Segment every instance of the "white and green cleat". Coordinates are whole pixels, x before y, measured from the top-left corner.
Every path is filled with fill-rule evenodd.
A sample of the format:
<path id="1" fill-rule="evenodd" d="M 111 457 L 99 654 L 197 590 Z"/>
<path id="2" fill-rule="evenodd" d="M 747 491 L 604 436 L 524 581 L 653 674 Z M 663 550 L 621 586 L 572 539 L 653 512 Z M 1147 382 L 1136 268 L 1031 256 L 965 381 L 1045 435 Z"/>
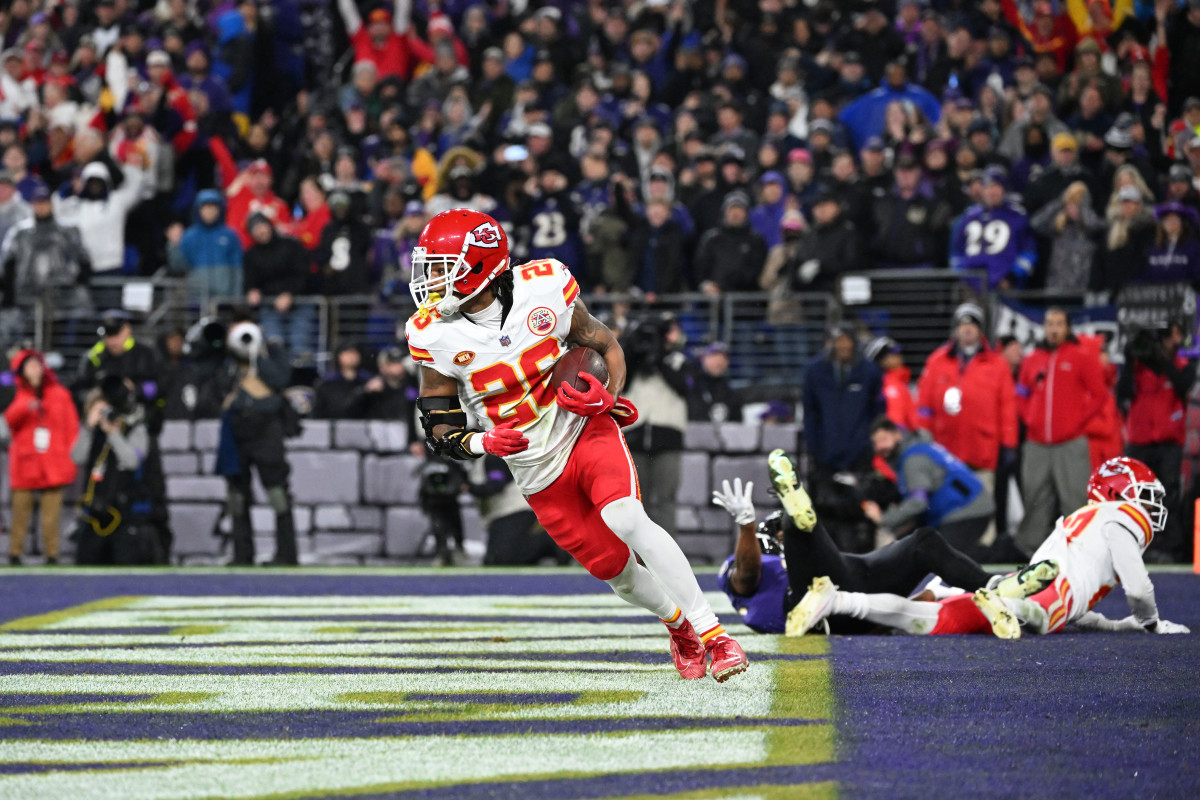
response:
<path id="1" fill-rule="evenodd" d="M 1018 639 L 1021 635 L 1020 623 L 1017 618 L 1006 606 L 1003 599 L 992 590 L 986 589 L 980 589 L 973 594 L 972 600 L 987 619 L 992 628 L 993 633 L 1000 639 Z"/>
<path id="2" fill-rule="evenodd" d="M 1051 559 L 1032 563 L 1015 573 L 1003 577 L 989 588 L 1001 597 L 1011 599 L 1024 599 L 1040 592 L 1052 585 L 1059 573 L 1059 564 Z"/>
<path id="3" fill-rule="evenodd" d="M 810 531 L 815 527 L 817 520 L 816 514 L 806 490 L 799 482 L 792 464 L 782 449 L 775 449 L 768 456 L 768 466 L 771 481 L 784 510 L 801 531 Z"/>
<path id="4" fill-rule="evenodd" d="M 821 576 L 814 579 L 808 591 L 798 605 L 794 607 L 787 617 L 785 631 L 785 636 L 803 636 L 831 613 L 838 590 L 829 577 Z"/>

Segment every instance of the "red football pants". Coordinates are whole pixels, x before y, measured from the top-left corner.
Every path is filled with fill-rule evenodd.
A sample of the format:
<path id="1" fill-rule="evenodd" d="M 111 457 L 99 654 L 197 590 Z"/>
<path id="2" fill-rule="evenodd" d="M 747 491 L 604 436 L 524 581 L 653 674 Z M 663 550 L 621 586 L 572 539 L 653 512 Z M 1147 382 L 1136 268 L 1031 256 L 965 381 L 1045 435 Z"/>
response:
<path id="1" fill-rule="evenodd" d="M 606 581 L 617 576 L 626 566 L 631 552 L 629 547 L 614 534 L 601 517 L 601 510 L 611 502 L 628 497 L 640 498 L 637 474 L 622 433 L 609 413 L 591 418 L 575 445 L 562 474 L 548 487 L 527 498 L 539 521 L 557 544 L 569 553 L 596 578 Z"/>

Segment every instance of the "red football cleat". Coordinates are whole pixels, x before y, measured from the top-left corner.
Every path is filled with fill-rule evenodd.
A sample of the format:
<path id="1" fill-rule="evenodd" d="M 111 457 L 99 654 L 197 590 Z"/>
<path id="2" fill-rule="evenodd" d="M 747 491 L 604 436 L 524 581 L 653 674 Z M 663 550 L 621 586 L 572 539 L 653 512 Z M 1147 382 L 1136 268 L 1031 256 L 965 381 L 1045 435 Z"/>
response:
<path id="1" fill-rule="evenodd" d="M 720 683 L 735 675 L 745 671 L 748 667 L 748 659 L 741 647 L 732 638 L 724 633 L 709 640 L 705 645 L 706 652 L 711 659 L 711 673 L 713 678 Z"/>
<path id="2" fill-rule="evenodd" d="M 706 655 L 705 648 L 690 622 L 685 619 L 682 625 L 678 629 L 667 626 L 671 637 L 671 652 L 676 667 L 682 678 L 690 680 L 701 679 L 707 674 Z"/>

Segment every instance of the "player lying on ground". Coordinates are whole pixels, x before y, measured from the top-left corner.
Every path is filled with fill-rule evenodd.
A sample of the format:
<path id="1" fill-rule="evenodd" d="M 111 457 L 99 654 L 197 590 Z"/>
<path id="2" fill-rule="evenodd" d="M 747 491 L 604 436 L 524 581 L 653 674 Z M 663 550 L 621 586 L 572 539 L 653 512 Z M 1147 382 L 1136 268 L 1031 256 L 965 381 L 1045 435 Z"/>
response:
<path id="1" fill-rule="evenodd" d="M 1189 628 L 1159 618 L 1152 584 L 1141 556 L 1156 532 L 1162 532 L 1167 516 L 1162 485 L 1148 467 L 1135 459 L 1120 457 L 1104 462 L 1088 480 L 1088 504 L 1058 522 L 1052 534 L 1034 554 L 1034 559 L 1058 563 L 1058 576 L 1050 586 L 1026 599 L 1002 597 L 986 589 L 952 596 L 935 603 L 914 602 L 898 596 L 843 592 L 827 577 L 819 577 L 788 619 L 788 632 L 800 636 L 829 614 L 845 614 L 912 633 L 994 633 L 1002 638 L 1019 638 L 1022 626 L 1038 634 L 1056 633 L 1071 623 L 1087 630 L 1188 633 Z M 1119 583 L 1123 586 L 1132 614 L 1122 620 L 1110 620 L 1091 609 Z"/>
<path id="2" fill-rule="evenodd" d="M 636 471 L 618 425 L 636 420 L 636 408 L 616 396 L 626 380 L 624 352 L 609 329 L 590 315 L 567 268 L 555 260 L 535 261 L 510 269 L 507 235 L 492 217 L 463 208 L 437 214 L 425 227 L 413 252 L 411 290 L 419 308 L 405 327 L 412 358 L 423 367 L 418 405 L 430 450 L 458 459 L 478 458 L 488 453 L 505 458 L 516 483 L 550 536 L 593 575 L 609 584 L 620 597 L 659 616 L 670 630 L 672 655 L 682 677 L 702 679 L 709 669 L 719 683 L 748 668 L 742 648 L 725 633 L 700 588 L 684 554 L 668 533 L 650 519 L 641 504 Z M 550 379 L 555 363 L 573 345 L 591 348 L 602 355 L 610 378 L 607 386 L 580 371 L 590 389 L 578 392 L 564 380 L 556 393 Z M 468 430 L 468 412 L 483 430 Z"/>
<path id="3" fill-rule="evenodd" d="M 934 528 L 922 527 L 905 537 L 865 555 L 843 554 L 818 520 L 807 493 L 797 480 L 791 462 L 782 450 L 774 450 L 767 459 L 773 485 L 787 513 L 772 514 L 755 527 L 756 516 L 752 498 L 752 483 L 724 482 L 723 491 L 713 491 L 713 502 L 727 510 L 740 527 L 735 553 L 723 563 L 717 582 L 749 627 L 761 633 L 784 633 L 787 614 L 795 607 L 816 577 L 829 576 L 847 591 L 908 595 L 932 573 L 946 583 L 972 590 L 991 586 L 1004 594 L 1023 597 L 1048 585 L 1055 575 L 1050 567 L 1028 568 L 1010 576 L 993 575 L 949 544 Z M 867 621 L 839 615 L 828 619 L 832 633 L 864 633 L 878 627 Z"/>

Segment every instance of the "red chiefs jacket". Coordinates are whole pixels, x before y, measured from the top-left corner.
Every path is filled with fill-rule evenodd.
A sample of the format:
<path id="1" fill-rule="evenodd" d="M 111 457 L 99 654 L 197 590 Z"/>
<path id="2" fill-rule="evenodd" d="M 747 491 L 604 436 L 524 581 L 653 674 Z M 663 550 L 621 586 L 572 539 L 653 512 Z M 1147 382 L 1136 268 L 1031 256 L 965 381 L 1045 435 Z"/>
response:
<path id="1" fill-rule="evenodd" d="M 909 386 L 911 379 L 911 371 L 906 367 L 902 366 L 885 372 L 883 376 L 883 393 L 886 403 L 886 415 L 891 421 L 907 430 L 914 430 L 917 425 L 917 410 Z"/>
<path id="2" fill-rule="evenodd" d="M 929 430 L 935 440 L 973 469 L 995 470 L 1001 447 L 1012 448 L 1018 444 L 1017 412 L 1011 371 L 1007 361 L 984 340 L 978 353 L 967 361 L 962 358 L 955 343 L 951 342 L 937 349 L 928 358 L 918 386 L 917 410 L 919 427 Z"/>
<path id="3" fill-rule="evenodd" d="M 1023 361 L 1016 388 L 1018 409 L 1027 427 L 1027 439 L 1040 444 L 1060 444 L 1085 435 L 1090 421 L 1103 410 L 1108 392 L 1098 356 L 1072 337 L 1053 351 L 1041 344 Z"/>
<path id="4" fill-rule="evenodd" d="M 4 414 L 12 438 L 9 450 L 9 468 L 11 488 L 18 490 L 33 490 L 59 487 L 72 483 L 76 476 L 76 466 L 70 456 L 79 431 L 79 419 L 72 397 L 48 368 L 45 372 L 40 395 L 20 376 L 19 367 L 28 357 L 42 361 L 42 355 L 34 350 L 22 350 L 15 355 L 11 365 L 16 378 L 17 393 Z"/>
<path id="5" fill-rule="evenodd" d="M 1181 445 L 1185 443 L 1185 409 L 1184 404 L 1167 374 L 1157 373 L 1138 361 L 1133 367 L 1133 397 L 1129 407 L 1126 427 L 1128 442 L 1135 445 L 1174 442 Z M 1176 356 L 1175 368 L 1183 370 L 1187 365 L 1187 359 Z"/>

